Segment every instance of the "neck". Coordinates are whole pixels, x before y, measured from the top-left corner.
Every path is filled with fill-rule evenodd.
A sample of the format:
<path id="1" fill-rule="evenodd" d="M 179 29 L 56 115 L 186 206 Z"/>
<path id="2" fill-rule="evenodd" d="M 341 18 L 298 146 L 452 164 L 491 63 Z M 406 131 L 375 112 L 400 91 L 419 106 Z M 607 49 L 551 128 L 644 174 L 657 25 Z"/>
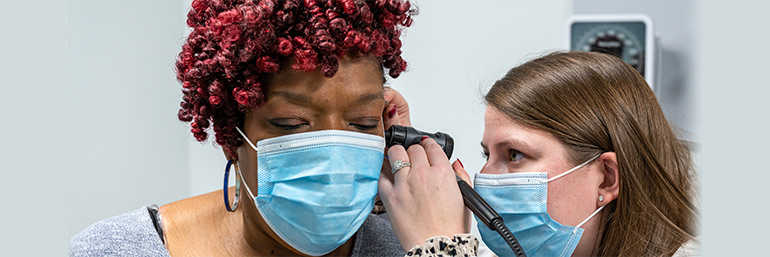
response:
<path id="1" fill-rule="evenodd" d="M 253 203 L 242 206 L 243 222 L 243 238 L 244 242 L 241 244 L 245 249 L 246 256 L 307 256 L 292 248 L 286 243 L 274 232 L 266 224 L 257 211 Z M 325 256 L 349 256 L 352 251 L 355 239 L 355 234 L 347 242 Z"/>
<path id="2" fill-rule="evenodd" d="M 283 256 L 298 255 L 287 247 L 283 245 L 274 238 L 279 238 L 273 231 L 269 233 L 260 227 L 256 221 L 244 212 L 243 215 L 243 237 L 244 243 L 242 244 L 249 254 L 253 256 Z M 255 218 L 262 220 L 257 213 Z M 270 237 L 271 233 L 275 237 Z"/>

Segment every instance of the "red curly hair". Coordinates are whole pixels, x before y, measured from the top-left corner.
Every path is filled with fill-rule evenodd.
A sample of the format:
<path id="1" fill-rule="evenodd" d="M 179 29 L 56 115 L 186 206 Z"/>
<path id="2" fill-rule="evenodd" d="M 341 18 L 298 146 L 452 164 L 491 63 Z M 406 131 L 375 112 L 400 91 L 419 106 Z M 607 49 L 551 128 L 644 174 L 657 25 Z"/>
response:
<path id="1" fill-rule="evenodd" d="M 235 150 L 243 142 L 234 129 L 243 125 L 245 112 L 250 109 L 257 108 L 265 101 L 262 84 L 269 74 L 277 72 L 286 66 L 307 72 L 311 72 L 319 68 L 323 76 L 332 77 L 338 69 L 338 58 L 347 54 L 364 54 L 376 56 L 392 78 L 397 78 L 406 68 L 406 63 L 401 56 L 401 42 L 399 38 L 402 29 L 411 25 L 413 15 L 417 12 L 408 1 L 392 0 L 365 1 L 361 0 L 194 0 L 188 15 L 187 25 L 193 29 L 182 48 L 176 63 L 176 74 L 183 87 L 183 97 L 178 115 L 181 121 L 190 122 L 192 133 L 198 141 L 206 141 L 208 128 L 212 125 L 217 143 L 225 148 L 231 155 L 235 156 Z"/>

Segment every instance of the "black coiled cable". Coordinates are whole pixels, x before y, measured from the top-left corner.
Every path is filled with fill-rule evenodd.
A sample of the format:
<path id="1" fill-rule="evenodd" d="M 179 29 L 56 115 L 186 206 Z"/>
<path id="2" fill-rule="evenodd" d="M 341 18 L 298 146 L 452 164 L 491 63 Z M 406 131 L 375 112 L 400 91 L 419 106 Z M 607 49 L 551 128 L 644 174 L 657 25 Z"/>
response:
<path id="1" fill-rule="evenodd" d="M 526 255 L 516 239 L 506 226 L 502 223 L 502 219 L 492 219 L 491 224 L 494 228 L 503 238 L 508 244 L 514 252 L 515 256 L 522 257 L 526 257 Z"/>
<path id="2" fill-rule="evenodd" d="M 458 175 L 457 180 L 465 205 L 480 219 L 478 220 L 483 223 L 490 229 L 497 231 L 511 248 L 516 257 L 526 257 L 526 255 L 515 237 L 505 225 L 501 216 L 480 196 L 463 180 Z"/>

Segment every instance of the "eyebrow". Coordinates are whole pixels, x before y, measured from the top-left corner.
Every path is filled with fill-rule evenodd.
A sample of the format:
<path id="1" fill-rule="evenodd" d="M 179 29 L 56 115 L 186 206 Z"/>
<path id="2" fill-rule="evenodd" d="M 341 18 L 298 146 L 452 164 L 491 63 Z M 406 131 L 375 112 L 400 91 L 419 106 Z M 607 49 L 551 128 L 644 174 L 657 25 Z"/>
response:
<path id="1" fill-rule="evenodd" d="M 524 148 L 522 149 L 515 149 L 521 151 L 525 149 L 528 150 L 533 148 L 530 145 L 524 141 L 514 138 L 508 138 L 504 140 L 495 144 L 495 147 L 512 145 L 510 146 L 519 146 L 515 148 Z M 485 150 L 487 151 L 489 150 L 487 146 L 482 142 L 480 142 L 481 147 Z"/>
<path id="2" fill-rule="evenodd" d="M 359 104 L 363 103 L 367 103 L 374 100 L 383 99 L 384 101 L 384 94 L 381 92 L 377 93 L 373 93 L 361 95 L 357 100 L 358 105 Z"/>
<path id="3" fill-rule="evenodd" d="M 271 92 L 271 97 L 274 96 L 279 96 L 285 99 L 289 102 L 296 105 L 300 105 L 304 106 L 310 102 L 310 100 L 307 96 L 300 94 L 293 93 L 285 91 L 274 91 L 276 92 Z"/>

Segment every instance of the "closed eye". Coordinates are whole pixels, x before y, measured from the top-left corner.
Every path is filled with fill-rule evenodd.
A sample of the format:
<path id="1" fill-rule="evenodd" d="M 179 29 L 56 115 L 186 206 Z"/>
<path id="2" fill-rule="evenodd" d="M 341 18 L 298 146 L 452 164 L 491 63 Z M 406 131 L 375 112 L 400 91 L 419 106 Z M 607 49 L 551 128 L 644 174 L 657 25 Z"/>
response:
<path id="1" fill-rule="evenodd" d="M 278 119 L 273 119 L 269 120 L 269 123 L 273 126 L 277 128 L 282 130 L 289 131 L 295 130 L 301 128 L 302 126 L 309 125 L 309 123 L 300 119 L 294 118 L 276 118 Z"/>
<path id="2" fill-rule="evenodd" d="M 380 120 L 379 118 L 360 118 L 348 124 L 359 130 L 366 131 L 374 130 L 378 127 Z"/>

